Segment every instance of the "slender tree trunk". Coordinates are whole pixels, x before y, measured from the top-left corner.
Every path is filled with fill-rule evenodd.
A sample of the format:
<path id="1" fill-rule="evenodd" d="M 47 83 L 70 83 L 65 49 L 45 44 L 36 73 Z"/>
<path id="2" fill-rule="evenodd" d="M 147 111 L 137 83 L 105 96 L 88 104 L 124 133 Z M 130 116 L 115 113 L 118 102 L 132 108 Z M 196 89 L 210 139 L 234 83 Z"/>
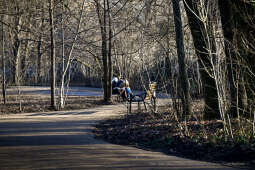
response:
<path id="1" fill-rule="evenodd" d="M 53 13 L 54 5 L 54 0 L 49 0 L 49 8 L 50 30 L 51 47 L 51 107 L 54 109 L 56 109 L 55 92 L 56 75 L 55 70 L 55 46 L 54 29 L 54 11 Z"/>
<path id="2" fill-rule="evenodd" d="M 60 109 L 64 108 L 65 102 L 64 93 L 65 89 L 64 87 L 65 83 L 65 79 L 66 75 L 67 72 L 70 67 L 70 65 L 72 61 L 72 55 L 75 44 L 78 36 L 82 20 L 83 10 L 84 12 L 85 1 L 87 0 L 83 0 L 82 7 L 80 15 L 79 22 L 76 29 L 76 33 L 75 36 L 71 45 L 71 49 L 70 50 L 67 58 L 67 62 L 66 63 L 64 62 L 65 58 L 64 49 L 64 30 L 62 27 L 62 34 L 63 32 L 62 41 L 62 48 L 63 66 L 63 70 L 61 78 L 61 82 L 59 98 L 59 104 L 58 109 Z M 63 8 L 64 10 L 64 5 Z"/>
<path id="3" fill-rule="evenodd" d="M 62 2 L 61 20 L 61 24 L 62 38 L 62 70 L 61 85 L 59 91 L 59 105 L 58 110 L 59 110 L 63 108 L 64 108 L 64 96 L 65 88 L 64 90 L 65 74 L 65 48 L 64 50 L 65 46 L 65 39 L 64 22 L 63 18 L 64 16 L 64 0 Z"/>
<path id="4" fill-rule="evenodd" d="M 15 2 L 18 4 L 15 4 L 15 12 L 18 13 L 15 17 L 14 15 L 14 24 L 15 24 L 13 32 L 11 36 L 11 38 L 13 34 L 13 40 L 12 49 L 14 60 L 14 71 L 13 73 L 14 77 L 13 82 L 15 85 L 19 85 L 20 75 L 20 60 L 21 62 L 20 55 L 20 47 L 21 43 L 20 36 L 20 26 L 21 22 L 20 15 L 20 8 L 18 2 Z"/>
<path id="5" fill-rule="evenodd" d="M 108 102 L 109 91 L 108 90 L 108 70 L 109 72 L 108 65 L 108 61 L 107 44 L 107 37 L 106 20 L 107 11 L 106 8 L 106 0 L 104 0 L 103 5 L 103 13 L 100 9 L 101 7 L 98 1 L 98 0 L 94 1 L 96 2 L 97 16 L 98 14 L 99 23 L 101 31 L 101 37 L 102 41 L 101 46 L 102 44 L 101 50 L 103 62 L 103 79 L 104 97 L 104 101 L 107 102 Z"/>
<path id="6" fill-rule="evenodd" d="M 37 43 L 37 76 L 36 81 L 37 85 L 39 83 L 41 83 L 41 59 L 42 55 L 41 48 L 41 40 L 42 38 L 40 34 L 39 41 Z"/>
<path id="7" fill-rule="evenodd" d="M 178 57 L 179 68 L 181 87 L 182 87 L 181 98 L 182 98 L 184 115 L 188 115 L 191 114 L 191 109 L 189 87 L 187 72 L 185 64 L 185 56 L 183 39 L 182 22 L 181 14 L 180 9 L 180 0 L 172 0 L 173 4 L 174 19 L 176 36 L 177 51 Z"/>
<path id="8" fill-rule="evenodd" d="M 45 13 L 44 6 L 43 4 L 41 8 L 42 8 L 41 20 L 40 29 L 41 33 L 40 33 L 38 42 L 37 43 L 37 75 L 36 82 L 37 84 L 42 82 L 41 77 L 42 61 L 42 50 L 41 52 L 42 44 L 42 34 L 44 30 L 44 17 Z"/>
<path id="9" fill-rule="evenodd" d="M 102 52 L 103 62 L 104 78 L 103 77 L 104 83 L 104 101 L 107 102 L 108 102 L 109 91 L 108 90 L 108 64 L 107 47 L 107 36 L 106 19 L 106 11 L 107 13 L 106 6 L 106 0 L 104 0 L 103 11 L 103 23 L 102 27 L 103 25 L 102 40 Z"/>
<path id="10" fill-rule="evenodd" d="M 170 34 L 171 20 L 170 22 L 171 15 L 170 17 L 171 9 L 171 1 L 169 0 L 168 9 L 168 13 L 167 30 L 167 36 L 166 41 L 167 47 L 166 51 L 165 66 L 166 69 L 164 81 L 166 84 L 166 89 L 168 93 L 172 96 L 174 95 L 173 89 L 173 85 L 175 85 L 171 82 L 173 82 L 172 77 L 172 71 L 170 57 L 170 47 L 171 49 L 170 42 Z"/>
<path id="11" fill-rule="evenodd" d="M 108 38 L 109 36 L 108 43 L 108 70 L 109 68 L 108 75 L 108 92 L 107 101 L 110 102 L 111 102 L 112 98 L 112 78 L 113 74 L 112 57 L 112 30 L 110 10 L 109 0 L 107 0 L 107 4 L 108 20 L 108 25 L 109 33 Z"/>
<path id="12" fill-rule="evenodd" d="M 14 60 L 14 84 L 17 85 L 19 84 L 20 76 L 20 41 L 17 34 L 16 36 L 15 34 L 15 40 L 13 48 Z"/>
<path id="13" fill-rule="evenodd" d="M 22 55 L 21 66 L 21 71 L 22 73 L 26 73 L 27 67 L 27 61 L 29 57 L 29 51 L 30 43 L 28 39 L 25 43 L 25 45 L 24 49 L 25 53 L 23 57 Z M 26 33 L 26 37 L 30 38 L 28 37 L 30 37 L 30 33 Z M 24 80 L 25 76 L 25 75 L 22 76 Z"/>
<path id="14" fill-rule="evenodd" d="M 5 65 L 5 39 L 4 32 L 5 34 L 4 29 L 4 25 L 2 22 L 1 26 L 2 24 L 2 68 L 3 66 L 2 71 L 2 89 L 3 101 L 5 105 L 6 103 L 6 75 L 5 71 L 6 73 L 5 68 L 6 70 Z M 1 20 L 3 21 L 4 20 L 4 16 L 0 17 L 2 18 Z"/>
<path id="15" fill-rule="evenodd" d="M 232 9 L 230 8 L 231 4 L 230 0 L 218 0 L 218 2 L 220 13 L 223 31 L 224 37 L 225 52 L 227 64 L 228 78 L 229 83 L 230 87 L 230 95 L 231 99 L 230 100 L 231 104 L 229 112 L 235 117 L 237 117 L 238 113 L 238 107 L 236 101 L 237 103 L 237 95 L 238 93 L 235 84 L 236 81 L 234 75 L 236 75 L 237 65 L 235 56 L 234 52 L 233 35 L 233 18 Z"/>
<path id="16" fill-rule="evenodd" d="M 196 16 L 199 16 L 199 12 L 198 7 L 195 1 L 193 0 L 185 0 L 184 2 L 185 10 L 187 15 L 190 28 L 193 39 L 193 41 L 199 61 L 201 80 L 203 85 L 203 89 L 205 104 L 205 117 L 210 119 L 219 117 L 218 100 L 217 90 L 215 80 L 209 75 L 208 70 L 212 70 L 212 66 L 210 61 L 210 57 L 208 54 L 206 43 L 203 34 L 205 33 L 205 29 L 203 24 L 202 21 Z"/>

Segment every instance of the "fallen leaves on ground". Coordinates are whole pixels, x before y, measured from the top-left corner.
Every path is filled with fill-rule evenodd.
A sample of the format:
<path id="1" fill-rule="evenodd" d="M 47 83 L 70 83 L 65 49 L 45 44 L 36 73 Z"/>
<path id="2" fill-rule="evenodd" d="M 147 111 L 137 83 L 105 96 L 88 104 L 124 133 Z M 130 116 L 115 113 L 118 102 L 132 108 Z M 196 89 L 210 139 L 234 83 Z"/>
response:
<path id="1" fill-rule="evenodd" d="M 7 99 L 7 104 L 0 103 L 0 114 L 21 113 L 43 112 L 52 111 L 52 109 L 50 106 L 50 96 L 44 95 L 24 95 L 20 96 L 14 95 L 9 95 Z M 70 110 L 85 109 L 99 106 L 105 104 L 105 102 L 103 102 L 102 97 L 98 97 L 92 96 L 94 97 L 86 96 L 68 96 L 65 107 L 63 110 Z"/>
<path id="2" fill-rule="evenodd" d="M 139 112 L 130 114 L 117 118 L 104 121 L 97 125 L 94 131 L 97 137 L 102 138 L 107 141 L 116 144 L 128 145 L 160 151 L 165 153 L 193 159 L 224 163 L 235 162 L 239 162 L 252 163 L 255 158 L 255 150 L 254 139 L 251 139 L 245 142 L 235 141 L 224 138 L 222 122 L 218 120 L 204 121 L 195 121 L 193 120 L 186 122 L 187 126 L 187 131 L 184 127 L 185 123 L 183 122 L 178 123 L 175 119 L 172 112 L 165 111 L 165 108 L 156 115 L 148 112 Z M 233 121 L 233 128 L 235 128 L 236 121 Z"/>

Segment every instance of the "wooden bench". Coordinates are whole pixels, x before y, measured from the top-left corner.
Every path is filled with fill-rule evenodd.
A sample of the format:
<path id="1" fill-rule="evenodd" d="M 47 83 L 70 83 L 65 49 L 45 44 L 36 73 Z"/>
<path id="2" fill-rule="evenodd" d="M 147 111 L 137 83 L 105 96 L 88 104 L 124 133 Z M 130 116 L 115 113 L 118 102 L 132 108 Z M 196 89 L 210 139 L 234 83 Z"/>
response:
<path id="1" fill-rule="evenodd" d="M 133 96 L 129 99 L 128 100 L 129 103 L 128 104 L 129 108 L 128 106 L 128 112 L 131 113 L 132 109 L 132 103 L 138 103 L 138 109 L 141 110 L 141 106 L 140 103 L 143 103 L 146 110 L 147 110 L 146 104 L 152 104 L 153 108 L 153 111 L 156 112 L 156 82 L 152 82 L 154 83 L 150 83 L 148 89 L 143 92 L 143 93 L 136 95 Z"/>

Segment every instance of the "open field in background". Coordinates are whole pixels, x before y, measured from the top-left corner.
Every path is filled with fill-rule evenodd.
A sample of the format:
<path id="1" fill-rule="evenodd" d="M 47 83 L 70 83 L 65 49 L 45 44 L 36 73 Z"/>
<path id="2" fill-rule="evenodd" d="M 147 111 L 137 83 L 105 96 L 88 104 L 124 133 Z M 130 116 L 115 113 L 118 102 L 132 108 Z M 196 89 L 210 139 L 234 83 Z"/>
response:
<path id="1" fill-rule="evenodd" d="M 24 86 L 19 89 L 15 87 L 11 87 L 7 89 L 7 104 L 4 106 L 2 96 L 0 96 L 1 103 L 0 104 L 0 114 L 20 113 L 37 112 L 44 112 L 51 111 L 50 104 L 50 87 L 32 87 Z M 70 110 L 85 109 L 98 106 L 103 104 L 102 99 L 102 90 L 98 88 L 73 87 L 71 87 L 68 92 L 68 96 L 66 101 L 66 105 L 64 110 Z"/>

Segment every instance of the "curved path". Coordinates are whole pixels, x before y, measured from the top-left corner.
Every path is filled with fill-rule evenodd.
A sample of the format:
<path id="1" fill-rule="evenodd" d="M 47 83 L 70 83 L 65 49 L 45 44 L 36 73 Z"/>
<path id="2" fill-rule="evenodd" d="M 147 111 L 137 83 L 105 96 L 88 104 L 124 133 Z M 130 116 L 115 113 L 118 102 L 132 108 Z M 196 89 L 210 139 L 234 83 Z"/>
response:
<path id="1" fill-rule="evenodd" d="M 94 138 L 92 133 L 93 125 L 99 121 L 125 112 L 126 108 L 122 105 L 109 105 L 98 108 L 83 110 L 40 113 L 36 113 L 0 116 L 0 170 L 15 170 L 22 169 L 26 170 L 35 169 L 103 169 L 120 169 L 131 169 L 146 170 L 153 169 L 157 170 L 162 169 L 230 169 L 232 168 L 216 164 L 205 162 L 195 161 L 167 155 L 157 152 L 146 151 L 132 147 L 110 144 Z"/>

